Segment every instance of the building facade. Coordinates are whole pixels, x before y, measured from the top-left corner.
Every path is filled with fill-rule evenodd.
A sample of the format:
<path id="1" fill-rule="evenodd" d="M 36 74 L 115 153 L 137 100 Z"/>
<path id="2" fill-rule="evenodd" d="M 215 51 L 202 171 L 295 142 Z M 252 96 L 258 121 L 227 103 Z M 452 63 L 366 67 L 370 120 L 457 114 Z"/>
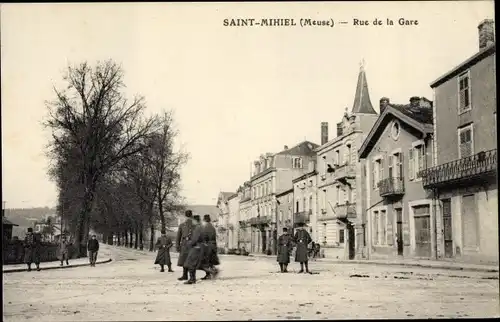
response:
<path id="1" fill-rule="evenodd" d="M 228 248 L 233 249 L 238 248 L 238 241 L 240 215 L 239 216 L 240 197 L 238 193 L 236 193 L 228 197 L 228 201 L 229 215 L 227 229 L 228 227 Z"/>
<path id="2" fill-rule="evenodd" d="M 217 199 L 217 207 L 219 211 L 217 222 L 213 224 L 215 225 L 217 230 L 217 241 L 218 247 L 221 247 L 227 249 L 229 248 L 229 237 L 230 231 L 229 233 L 230 227 L 229 223 L 230 213 L 229 202 L 229 198 L 235 194 L 232 192 L 220 192 Z M 201 219 L 203 216 L 201 213 Z"/>
<path id="3" fill-rule="evenodd" d="M 479 51 L 474 55 L 432 83 L 431 87 L 434 91 L 434 148 L 437 152 L 433 159 L 433 166 L 422 172 L 423 186 L 434 194 L 434 206 L 436 210 L 437 220 L 443 232 L 442 238 L 437 241 L 438 258 L 452 258 L 472 262 L 498 263 L 498 205 L 497 172 L 496 87 L 496 50 L 493 20 L 485 20 L 479 26 Z"/>
<path id="4" fill-rule="evenodd" d="M 432 142 L 433 127 L 432 102 L 424 98 L 412 97 L 407 105 L 390 104 L 389 98 L 381 98 L 380 103 L 381 114 L 359 150 L 359 156 L 365 173 L 363 189 L 367 204 L 366 218 L 368 253 L 369 258 L 398 256 L 424 258 L 431 258 L 435 257 L 437 232 L 436 219 L 432 206 L 432 198 L 423 187 L 419 172 L 428 167 L 432 161 Z"/>
<path id="5" fill-rule="evenodd" d="M 239 221 L 238 248 L 244 249 L 250 252 L 251 248 L 251 233 L 250 218 L 252 218 L 252 209 L 251 186 L 250 181 L 246 181 L 238 190 L 239 202 Z"/>
<path id="6" fill-rule="evenodd" d="M 316 164 L 313 160 L 309 166 L 309 171 L 303 175 L 294 179 L 293 180 L 293 210 L 292 225 L 294 229 L 300 222 L 306 224 L 306 228 L 311 235 L 312 241 L 317 241 L 316 223 L 317 215 L 317 183 L 316 181 L 317 177 Z"/>
<path id="7" fill-rule="evenodd" d="M 362 214 L 364 199 L 362 195 L 362 191 L 358 191 L 361 186 L 361 166 L 358 161 L 357 150 L 361 145 L 362 141 L 377 119 L 378 115 L 374 109 L 370 100 L 365 71 L 362 65 L 359 73 L 353 105 L 351 113 L 345 112 L 342 121 L 337 124 L 337 136 L 328 142 L 328 134 L 323 132 L 328 131 L 327 123 L 322 123 L 322 145 L 316 149 L 317 155 L 317 194 L 316 241 L 322 245 L 326 257 L 343 258 L 365 257 L 364 230 Z"/>
<path id="8" fill-rule="evenodd" d="M 260 159 L 254 162 L 254 171 L 251 179 L 252 195 L 252 217 L 250 222 L 252 235 L 252 245 L 251 251 L 256 252 L 269 253 L 276 254 L 277 228 L 277 210 L 276 195 L 291 188 L 293 178 L 297 177 L 308 171 L 307 166 L 309 162 L 315 160 L 315 156 L 314 150 L 318 145 L 308 141 L 304 141 L 289 149 L 286 145 L 283 151 L 275 154 L 268 153 L 260 157 Z"/>
<path id="9" fill-rule="evenodd" d="M 278 211 L 278 235 L 282 234 L 282 229 L 286 227 L 291 234 L 293 230 L 293 222 L 294 200 L 293 201 L 294 194 L 294 190 L 295 189 L 291 188 L 280 193 L 276 195 Z"/>

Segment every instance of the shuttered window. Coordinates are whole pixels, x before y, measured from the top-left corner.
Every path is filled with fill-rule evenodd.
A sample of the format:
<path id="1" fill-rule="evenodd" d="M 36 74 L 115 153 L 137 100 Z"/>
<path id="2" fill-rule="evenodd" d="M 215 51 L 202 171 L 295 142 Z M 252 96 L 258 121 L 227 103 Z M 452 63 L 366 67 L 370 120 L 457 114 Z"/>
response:
<path id="1" fill-rule="evenodd" d="M 462 218 L 463 239 L 464 247 L 469 248 L 476 248 L 479 244 L 478 238 L 477 207 L 476 202 L 475 195 L 463 195 L 462 198 L 461 212 Z"/>
<path id="2" fill-rule="evenodd" d="M 471 109 L 471 103 L 470 80 L 469 75 L 467 72 L 459 76 L 458 80 L 459 84 L 459 92 L 458 113 L 460 114 L 470 109 Z"/>
<path id="3" fill-rule="evenodd" d="M 378 179 L 379 181 L 383 179 L 384 179 L 384 159 L 380 159 L 379 162 L 379 170 Z"/>
<path id="4" fill-rule="evenodd" d="M 459 134 L 459 157 L 462 158 L 470 156 L 473 154 L 472 130 L 472 125 L 459 129 L 458 136 Z"/>
<path id="5" fill-rule="evenodd" d="M 388 177 L 390 178 L 394 178 L 392 177 L 398 176 L 394 174 L 394 156 L 392 155 L 389 156 L 388 165 Z"/>
<path id="6" fill-rule="evenodd" d="M 409 167 L 409 179 L 412 180 L 414 179 L 414 152 L 413 148 L 410 148 L 409 151 L 408 165 Z"/>
<path id="7" fill-rule="evenodd" d="M 373 222 L 372 220 L 373 226 L 373 243 L 374 245 L 378 245 L 379 243 L 379 228 L 378 219 L 379 221 L 378 211 L 374 211 L 373 214 Z"/>
<path id="8" fill-rule="evenodd" d="M 380 213 L 380 225 L 381 229 L 380 230 L 381 234 L 381 238 L 382 244 L 383 245 L 387 244 L 387 228 L 386 211 L 384 210 L 383 209 Z"/>

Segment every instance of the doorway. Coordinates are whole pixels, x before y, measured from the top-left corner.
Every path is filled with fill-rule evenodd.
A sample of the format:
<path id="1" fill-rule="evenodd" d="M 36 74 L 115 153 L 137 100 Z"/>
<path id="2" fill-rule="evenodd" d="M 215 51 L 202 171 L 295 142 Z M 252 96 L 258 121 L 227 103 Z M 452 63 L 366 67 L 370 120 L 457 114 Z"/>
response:
<path id="1" fill-rule="evenodd" d="M 452 228 L 452 224 L 451 203 L 451 199 L 444 199 L 440 201 L 442 201 L 443 219 L 444 250 L 446 259 L 453 257 L 453 247 Z"/>
<path id="2" fill-rule="evenodd" d="M 396 210 L 395 208 L 396 215 L 397 233 L 396 231 L 397 237 L 397 252 L 399 256 L 403 256 L 404 251 L 403 236 L 403 229 L 402 214 L 402 210 L 401 208 L 397 208 Z"/>
<path id="3" fill-rule="evenodd" d="M 351 260 L 355 258 L 355 230 L 353 225 L 348 223 L 346 226 L 348 235 L 348 256 L 349 260 Z"/>
<path id="4" fill-rule="evenodd" d="M 267 236 L 266 232 L 263 227 L 261 228 L 260 229 L 262 240 L 262 253 L 266 253 L 267 245 Z"/>
<path id="5" fill-rule="evenodd" d="M 423 206 L 413 207 L 414 214 L 415 230 L 415 242 L 416 246 L 415 253 L 417 257 L 424 257 L 428 258 L 431 257 L 431 242 L 430 211 L 429 213 L 430 207 L 427 205 Z"/>

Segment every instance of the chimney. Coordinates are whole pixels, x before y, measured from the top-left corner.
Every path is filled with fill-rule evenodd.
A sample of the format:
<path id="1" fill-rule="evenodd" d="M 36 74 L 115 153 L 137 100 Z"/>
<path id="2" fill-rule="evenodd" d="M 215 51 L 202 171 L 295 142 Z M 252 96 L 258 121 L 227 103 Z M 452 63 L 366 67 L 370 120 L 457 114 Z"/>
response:
<path id="1" fill-rule="evenodd" d="M 337 137 L 342 136 L 343 132 L 342 126 L 342 122 L 338 123 L 337 124 Z"/>
<path id="2" fill-rule="evenodd" d="M 479 49 L 481 50 L 493 43 L 495 42 L 494 25 L 494 20 L 492 19 L 485 19 L 478 25 L 479 39 Z"/>
<path id="3" fill-rule="evenodd" d="M 323 145 L 327 143 L 328 141 L 328 122 L 321 122 L 321 145 Z"/>
<path id="4" fill-rule="evenodd" d="M 420 105 L 421 98 L 417 96 L 414 96 L 410 98 L 410 106 L 413 107 L 419 107 Z"/>
<path id="5" fill-rule="evenodd" d="M 385 97 L 382 97 L 379 102 L 380 114 L 382 114 L 385 109 L 389 104 L 390 102 L 389 98 Z"/>
<path id="6" fill-rule="evenodd" d="M 284 145 L 284 150 L 288 150 L 288 146 L 286 145 Z"/>

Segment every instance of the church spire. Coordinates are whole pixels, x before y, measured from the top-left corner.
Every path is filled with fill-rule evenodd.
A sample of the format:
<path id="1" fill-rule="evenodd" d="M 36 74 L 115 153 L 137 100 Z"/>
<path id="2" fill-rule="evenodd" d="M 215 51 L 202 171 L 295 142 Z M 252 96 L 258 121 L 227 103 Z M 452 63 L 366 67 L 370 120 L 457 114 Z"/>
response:
<path id="1" fill-rule="evenodd" d="M 364 65 L 365 65 L 364 58 L 360 63 L 360 67 L 357 84 L 354 101 L 351 113 L 377 114 L 372 105 L 369 95 L 368 87 Z"/>

